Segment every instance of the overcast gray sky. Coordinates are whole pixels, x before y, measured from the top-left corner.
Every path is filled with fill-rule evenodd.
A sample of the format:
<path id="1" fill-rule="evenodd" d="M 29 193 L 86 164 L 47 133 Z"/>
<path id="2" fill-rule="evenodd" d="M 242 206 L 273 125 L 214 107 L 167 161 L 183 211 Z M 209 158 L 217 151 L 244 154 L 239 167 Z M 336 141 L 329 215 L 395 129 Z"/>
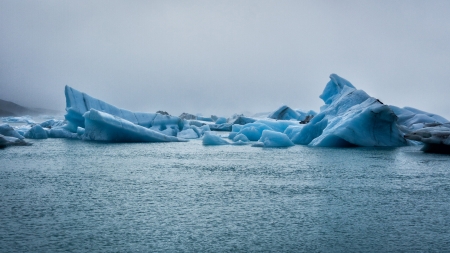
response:
<path id="1" fill-rule="evenodd" d="M 340 0 L 336 1 L 128 1 L 0 0 L 0 98 L 29 106 L 65 110 L 64 84 L 120 107 L 136 111 L 165 110 L 174 115 L 184 112 L 229 116 L 234 113 L 273 111 L 284 103 L 294 108 L 318 110 L 323 103 L 318 97 L 329 80 L 329 74 L 335 73 L 347 79 L 360 89 L 388 104 L 414 107 L 450 118 L 450 1 L 387 1 Z"/>

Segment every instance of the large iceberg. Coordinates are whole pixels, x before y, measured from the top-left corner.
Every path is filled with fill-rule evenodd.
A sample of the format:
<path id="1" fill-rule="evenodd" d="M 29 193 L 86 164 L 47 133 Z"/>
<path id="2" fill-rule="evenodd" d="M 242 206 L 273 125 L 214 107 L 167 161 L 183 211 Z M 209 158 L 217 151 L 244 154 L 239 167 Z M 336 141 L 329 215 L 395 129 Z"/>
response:
<path id="1" fill-rule="evenodd" d="M 198 133 L 193 128 L 188 125 L 186 121 L 175 116 L 171 116 L 164 112 L 156 113 L 138 113 L 118 108 L 105 102 L 78 91 L 68 86 L 65 87 L 66 103 L 66 109 L 67 113 L 65 117 L 68 123 L 65 127 L 60 128 L 58 132 L 54 131 L 59 137 L 74 138 L 80 138 L 84 140 L 88 140 L 112 142 L 155 142 L 184 141 L 184 139 L 175 137 L 181 132 L 180 136 L 193 138 L 195 135 L 198 139 Z M 68 130 L 69 134 L 64 131 Z M 50 131 L 50 138 L 52 136 Z"/>
<path id="2" fill-rule="evenodd" d="M 169 136 L 133 123 L 125 119 L 94 109 L 90 109 L 88 112 L 84 113 L 85 123 L 85 130 L 82 138 L 85 140 L 90 140 L 110 142 L 160 142 L 183 141 L 182 139 L 173 136 Z"/>
<path id="3" fill-rule="evenodd" d="M 316 146 L 338 147 L 359 146 L 373 147 L 380 146 L 400 146 L 407 145 L 408 141 L 403 137 L 403 133 L 399 129 L 397 123 L 397 117 L 390 107 L 381 103 L 378 99 L 371 97 L 365 92 L 361 90 L 357 90 L 351 83 L 335 74 L 332 74 L 329 81 L 320 97 L 325 103 L 320 112 L 292 138 L 292 141 L 297 144 Z"/>
<path id="4" fill-rule="evenodd" d="M 134 124 L 159 131 L 163 131 L 168 128 L 173 127 L 181 130 L 186 122 L 178 117 L 156 113 L 147 113 L 133 112 L 123 109 L 118 108 L 105 102 L 78 91 L 68 86 L 65 86 L 66 108 L 67 113 L 65 116 L 66 120 L 70 123 L 69 128 L 72 132 L 76 132 L 77 127 L 85 127 L 85 119 L 83 115 L 90 110 L 93 109 L 121 118 Z"/>

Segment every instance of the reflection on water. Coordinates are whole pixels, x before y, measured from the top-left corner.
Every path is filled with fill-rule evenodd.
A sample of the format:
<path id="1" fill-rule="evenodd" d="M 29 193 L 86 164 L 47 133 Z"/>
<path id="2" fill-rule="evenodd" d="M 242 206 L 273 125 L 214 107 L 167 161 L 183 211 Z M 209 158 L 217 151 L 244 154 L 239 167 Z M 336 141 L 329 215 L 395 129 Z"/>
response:
<path id="1" fill-rule="evenodd" d="M 340 149 L 297 146 L 286 149 L 264 149 L 247 146 L 234 146 L 204 147 L 198 139 L 186 143 L 110 144 L 54 139 L 35 141 L 31 147 L 13 147 L 0 151 L 0 248 L 2 252 L 15 251 L 47 252 L 62 251 L 142 251 L 146 252 L 197 251 L 217 252 L 228 251 L 310 251 L 341 252 L 356 251 L 373 252 L 402 251 L 446 251 L 450 246 L 450 237 L 447 232 L 450 221 L 449 207 L 450 187 L 449 179 L 450 157 L 444 155 L 424 154 L 416 147 L 389 149 L 352 148 Z"/>

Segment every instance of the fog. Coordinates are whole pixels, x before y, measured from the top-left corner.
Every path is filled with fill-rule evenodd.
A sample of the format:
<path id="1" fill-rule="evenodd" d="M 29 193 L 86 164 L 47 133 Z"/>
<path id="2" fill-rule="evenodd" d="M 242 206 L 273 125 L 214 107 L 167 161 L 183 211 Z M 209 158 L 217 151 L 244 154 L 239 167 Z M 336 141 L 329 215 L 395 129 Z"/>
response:
<path id="1" fill-rule="evenodd" d="M 410 106 L 438 114 L 450 119 L 449 81 L 450 77 L 450 1 L 184 1 L 51 1 L 1 0 L 0 7 L 0 98 L 31 107 L 40 107 L 64 111 L 65 105 L 64 86 L 67 85 L 122 108 L 131 110 L 153 112 L 162 109 L 176 116 L 183 112 L 229 116 L 234 113 L 252 113 L 272 111 L 285 104 L 294 108 L 318 111 L 323 102 L 318 98 L 332 73 L 336 73 L 385 103 L 400 106 Z"/>

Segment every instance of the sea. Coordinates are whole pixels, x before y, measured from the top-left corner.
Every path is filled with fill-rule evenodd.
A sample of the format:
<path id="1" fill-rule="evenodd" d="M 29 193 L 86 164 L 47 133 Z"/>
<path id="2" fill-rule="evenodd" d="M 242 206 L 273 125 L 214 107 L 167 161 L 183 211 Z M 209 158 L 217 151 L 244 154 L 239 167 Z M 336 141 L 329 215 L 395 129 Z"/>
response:
<path id="1" fill-rule="evenodd" d="M 393 148 L 322 148 L 297 145 L 289 148 L 259 148 L 248 146 L 203 146 L 201 140 L 178 143 L 131 143 L 112 144 L 63 139 L 32 140 L 33 146 L 10 147 L 0 150 L 0 252 L 450 252 L 450 155 L 422 153 L 419 146 Z"/>

